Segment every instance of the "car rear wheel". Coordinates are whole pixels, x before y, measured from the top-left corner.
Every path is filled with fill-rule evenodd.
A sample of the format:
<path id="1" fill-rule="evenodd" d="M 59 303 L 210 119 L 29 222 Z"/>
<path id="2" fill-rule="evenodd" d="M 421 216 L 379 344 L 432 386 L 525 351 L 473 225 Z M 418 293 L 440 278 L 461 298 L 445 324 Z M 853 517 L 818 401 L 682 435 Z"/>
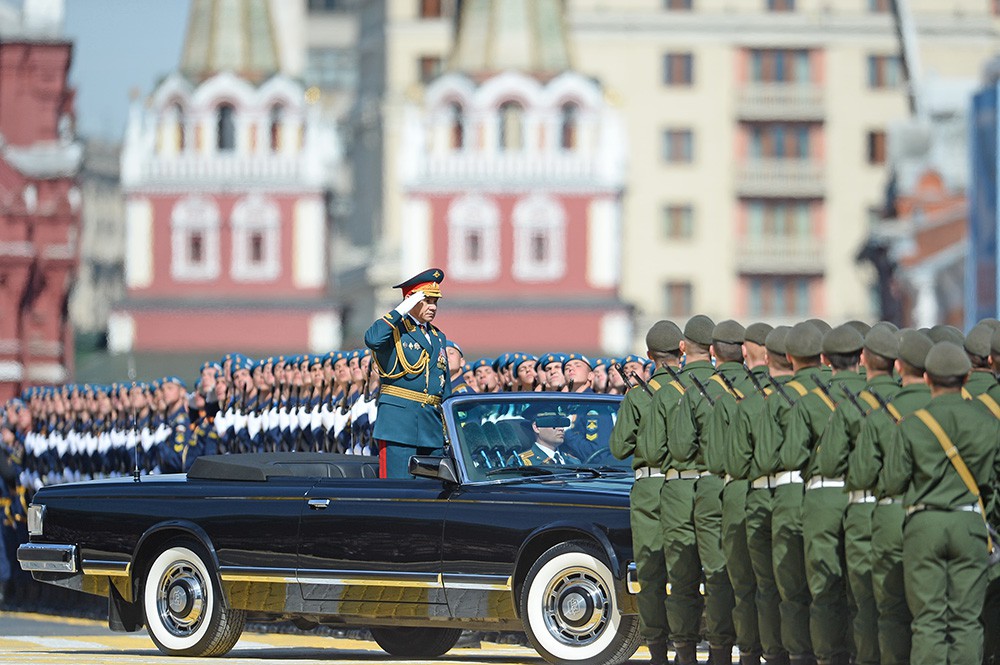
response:
<path id="1" fill-rule="evenodd" d="M 223 655 L 232 649 L 240 638 L 245 622 L 244 610 L 225 609 L 221 600 L 221 589 L 209 567 L 207 555 L 202 547 L 194 542 L 183 541 L 169 544 L 161 550 L 149 566 L 143 581 L 142 600 L 148 633 L 161 652 L 172 655 L 205 657 Z"/>
<path id="2" fill-rule="evenodd" d="M 391 655 L 406 658 L 435 658 L 448 652 L 457 642 L 461 634 L 461 629 L 425 627 L 372 627 L 370 630 L 374 639 L 380 648 Z"/>
<path id="3" fill-rule="evenodd" d="M 638 648 L 640 638 L 638 617 L 634 615 L 621 615 L 617 603 L 613 576 L 597 546 L 582 541 L 561 543 L 549 549 L 533 564 L 526 577 L 519 600 L 522 620 L 530 643 L 548 661 L 557 665 L 615 665 L 625 662 Z"/>

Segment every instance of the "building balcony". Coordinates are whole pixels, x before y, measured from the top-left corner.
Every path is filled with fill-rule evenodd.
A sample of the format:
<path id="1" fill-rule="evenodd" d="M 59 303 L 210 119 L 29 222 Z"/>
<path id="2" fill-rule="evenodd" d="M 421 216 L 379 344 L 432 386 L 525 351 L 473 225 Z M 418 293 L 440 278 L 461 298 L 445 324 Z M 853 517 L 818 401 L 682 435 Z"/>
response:
<path id="1" fill-rule="evenodd" d="M 322 173 L 316 173 L 309 161 L 299 156 L 224 154 L 207 155 L 199 154 L 182 154 L 184 155 L 154 157 L 141 163 L 138 178 L 129 184 L 141 186 L 148 185 L 190 186 L 196 189 L 229 185 L 243 185 L 261 183 L 281 187 L 311 187 L 320 184 Z"/>
<path id="2" fill-rule="evenodd" d="M 823 164 L 809 159 L 759 159 L 748 161 L 737 166 L 735 187 L 738 195 L 745 197 L 782 197 L 819 198 L 825 195 L 825 176 Z"/>
<path id="3" fill-rule="evenodd" d="M 601 187 L 621 187 L 621 170 L 616 162 L 604 163 L 592 156 L 570 153 L 555 154 L 509 153 L 493 154 L 469 151 L 427 156 L 417 169 L 411 185 L 417 187 L 443 187 L 452 189 L 461 185 L 517 184 Z"/>
<path id="4" fill-rule="evenodd" d="M 737 244 L 736 255 L 737 270 L 743 274 L 778 274 L 816 275 L 824 273 L 823 239 L 814 237 L 800 238 L 768 237 L 770 238 L 744 238 Z"/>
<path id="5" fill-rule="evenodd" d="M 762 83 L 758 82 L 745 84 L 737 91 L 736 108 L 737 117 L 741 120 L 750 121 L 822 121 L 825 117 L 824 89 L 815 85 L 796 83 Z"/>

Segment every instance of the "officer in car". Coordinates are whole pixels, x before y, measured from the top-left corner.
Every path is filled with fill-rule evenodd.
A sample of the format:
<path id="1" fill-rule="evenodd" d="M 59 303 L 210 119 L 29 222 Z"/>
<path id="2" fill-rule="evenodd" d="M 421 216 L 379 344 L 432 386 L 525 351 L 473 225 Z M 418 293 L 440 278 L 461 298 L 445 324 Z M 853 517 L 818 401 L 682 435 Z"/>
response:
<path id="1" fill-rule="evenodd" d="M 532 428 L 535 438 L 534 444 L 528 449 L 518 453 L 508 462 L 508 466 L 530 466 L 542 464 L 579 464 L 581 460 L 570 454 L 559 450 L 564 441 L 566 429 L 572 424 L 567 416 L 558 413 L 555 409 L 543 407 L 539 409 L 527 412 L 525 416 L 532 424 Z"/>

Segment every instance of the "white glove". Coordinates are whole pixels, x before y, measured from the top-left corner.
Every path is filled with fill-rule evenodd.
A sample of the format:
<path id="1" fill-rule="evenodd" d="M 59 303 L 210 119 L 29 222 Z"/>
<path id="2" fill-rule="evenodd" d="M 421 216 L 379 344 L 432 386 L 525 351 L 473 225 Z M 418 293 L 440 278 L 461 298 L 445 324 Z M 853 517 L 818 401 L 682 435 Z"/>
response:
<path id="1" fill-rule="evenodd" d="M 331 431 L 334 419 L 334 413 L 329 405 L 324 405 L 321 410 L 321 422 L 322 426 L 327 432 Z"/>
<path id="2" fill-rule="evenodd" d="M 289 429 L 290 421 L 290 417 L 286 410 L 282 409 L 279 413 L 278 418 L 278 426 L 281 431 L 286 431 Z"/>
<path id="3" fill-rule="evenodd" d="M 237 412 L 234 416 L 233 424 L 236 431 L 241 431 L 246 428 L 248 419 L 246 415 L 241 412 Z"/>
<path id="4" fill-rule="evenodd" d="M 251 414 L 247 416 L 247 430 L 251 439 L 255 438 L 260 431 L 261 427 L 261 417 L 255 414 Z"/>
<path id="5" fill-rule="evenodd" d="M 320 428 L 322 424 L 321 409 L 318 407 L 313 409 L 310 413 L 309 427 L 312 431 Z"/>
<path id="6" fill-rule="evenodd" d="M 311 414 L 307 407 L 300 407 L 297 414 L 298 418 L 299 429 L 305 430 L 305 429 L 309 428 L 311 418 Z"/>
<path id="7" fill-rule="evenodd" d="M 335 412 L 333 426 L 333 436 L 339 436 L 350 419 L 350 411 L 341 414 L 339 409 Z"/>
<path id="8" fill-rule="evenodd" d="M 404 299 L 394 310 L 401 315 L 406 315 L 420 302 L 424 300 L 426 296 L 423 291 L 417 291 Z"/>

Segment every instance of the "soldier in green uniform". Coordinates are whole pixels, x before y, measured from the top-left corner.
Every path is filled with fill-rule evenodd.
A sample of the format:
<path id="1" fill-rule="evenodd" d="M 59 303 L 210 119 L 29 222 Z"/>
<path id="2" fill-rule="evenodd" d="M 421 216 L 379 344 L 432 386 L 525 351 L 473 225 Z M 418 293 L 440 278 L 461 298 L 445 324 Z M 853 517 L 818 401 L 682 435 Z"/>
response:
<path id="1" fill-rule="evenodd" d="M 848 501 L 843 477 L 827 477 L 820 472 L 818 462 L 819 442 L 837 408 L 837 398 L 843 399 L 843 409 L 854 408 L 846 398 L 845 390 L 855 394 L 864 386 L 857 370 L 863 339 L 857 329 L 843 324 L 825 334 L 822 340 L 823 358 L 833 371 L 833 379 L 829 387 L 811 378 L 812 387 L 789 385 L 798 390 L 808 390 L 791 410 L 781 449 L 782 462 L 785 470 L 801 472 L 805 490 L 802 502 L 802 514 L 809 517 L 803 521 L 804 562 L 811 597 L 810 612 L 810 632 L 814 652 L 820 664 L 846 665 L 849 659 L 847 597 L 843 565 L 843 517 Z"/>
<path id="2" fill-rule="evenodd" d="M 700 638 L 700 622 L 703 604 L 705 608 L 705 631 L 715 662 L 724 655 L 730 659 L 735 636 L 732 620 L 732 592 L 721 547 L 721 493 L 724 479 L 709 472 L 700 434 L 710 412 L 700 408 L 701 391 L 714 390 L 717 396 L 725 390 L 710 379 L 715 371 L 711 361 L 714 321 L 703 315 L 696 315 L 686 324 L 680 350 L 686 355 L 686 364 L 681 376 L 686 392 L 676 409 L 657 413 L 668 418 L 666 442 L 668 453 L 664 462 L 664 485 L 661 491 L 661 512 L 671 593 L 668 603 L 669 620 L 679 665 L 694 663 L 695 647 Z M 704 574 L 705 601 L 698 590 Z M 717 391 L 708 387 L 709 382 L 718 387 Z"/>
<path id="3" fill-rule="evenodd" d="M 935 344 L 926 358 L 926 376 L 933 397 L 928 405 L 903 419 L 896 431 L 884 471 L 885 489 L 890 495 L 902 494 L 907 516 L 904 528 L 904 581 L 908 604 L 913 614 L 911 660 L 912 665 L 934 664 L 979 665 L 982 659 L 983 630 L 980 621 L 987 583 L 988 537 L 983 506 L 990 504 L 1000 468 L 997 442 L 1000 438 L 1000 422 L 976 405 L 963 400 L 960 392 L 972 368 L 968 356 L 962 347 L 947 342 Z"/>
<path id="4" fill-rule="evenodd" d="M 1000 376 L 1000 327 L 997 327 L 994 331 L 991 338 L 991 352 L 989 357 L 990 365 L 995 378 Z M 980 399 L 996 417 L 1000 419 L 1000 382 L 995 381 L 995 384 L 984 393 L 989 399 Z"/>
<path id="5" fill-rule="evenodd" d="M 963 397 L 967 399 L 975 399 L 997 385 L 997 380 L 989 361 L 993 329 L 988 323 L 982 322 L 973 327 L 965 339 L 964 348 L 970 360 L 972 371 L 964 387 Z"/>
<path id="6" fill-rule="evenodd" d="M 746 354 L 747 364 L 756 381 L 754 392 L 741 399 L 730 429 L 727 470 L 735 479 L 747 479 L 749 486 L 746 499 L 746 542 L 755 583 L 759 635 L 765 661 L 770 665 L 787 665 L 789 658 L 782 639 L 783 628 L 779 596 L 772 559 L 772 528 L 773 496 L 779 464 L 776 451 L 766 452 L 760 444 L 758 435 L 764 427 L 762 423 L 773 423 L 773 411 L 785 402 L 770 386 L 770 382 L 783 383 L 791 379 L 792 369 L 786 355 L 785 340 L 790 327 L 780 326 L 768 332 L 764 338 L 765 365 L 752 365 L 751 352 Z M 751 340 L 757 333 L 754 324 L 747 328 L 745 347 L 751 351 Z M 803 622 L 801 629 L 806 632 L 805 639 L 808 644 L 808 624 Z M 798 636 L 790 632 L 788 642 L 793 645 Z"/>
<path id="7" fill-rule="evenodd" d="M 855 485 L 847 474 L 850 455 L 866 416 L 880 408 L 880 401 L 887 402 L 900 390 L 891 373 L 898 351 L 898 337 L 889 327 L 878 324 L 867 332 L 861 354 L 861 362 L 867 381 L 865 389 L 854 398 L 842 389 L 843 395 L 833 394 L 840 402 L 819 442 L 816 455 L 819 474 L 826 478 L 844 478 L 849 500 L 843 519 L 844 552 L 850 600 L 852 604 L 852 631 L 857 663 L 861 665 L 879 665 L 877 614 L 871 580 L 871 517 L 875 503 L 874 484 Z"/>
<path id="8" fill-rule="evenodd" d="M 902 530 L 904 514 L 900 497 L 886 494 L 879 478 L 898 419 L 926 406 L 930 399 L 930 391 L 923 378 L 925 358 L 933 343 L 925 334 L 914 330 L 907 330 L 899 334 L 898 356 L 895 365 L 903 386 L 890 398 L 886 396 L 887 406 L 873 412 L 863 421 L 848 462 L 847 484 L 856 490 L 874 490 L 877 502 L 873 509 L 871 520 L 871 585 L 878 616 L 876 621 L 880 662 L 884 665 L 904 665 L 910 661 L 910 616 L 903 585 L 903 541 Z M 852 590 L 856 586 L 851 568 L 857 564 L 849 557 L 848 566 Z"/>
<path id="9" fill-rule="evenodd" d="M 666 611 L 666 590 L 667 576 L 660 519 L 660 493 L 663 483 L 663 473 L 658 462 L 645 458 L 637 445 L 644 416 L 649 413 L 654 394 L 664 387 L 678 399 L 682 393 L 678 386 L 669 386 L 672 380 L 665 366 L 679 368 L 681 331 L 675 323 L 663 320 L 653 325 L 646 335 L 647 354 L 658 366 L 648 383 L 648 391 L 640 387 L 632 387 L 623 397 L 609 442 L 610 451 L 618 459 L 625 459 L 631 456 L 635 479 L 630 495 L 630 511 L 633 548 L 640 585 L 637 601 L 644 640 L 650 652 L 650 662 L 654 665 L 667 665 L 667 647 L 670 635 Z"/>

